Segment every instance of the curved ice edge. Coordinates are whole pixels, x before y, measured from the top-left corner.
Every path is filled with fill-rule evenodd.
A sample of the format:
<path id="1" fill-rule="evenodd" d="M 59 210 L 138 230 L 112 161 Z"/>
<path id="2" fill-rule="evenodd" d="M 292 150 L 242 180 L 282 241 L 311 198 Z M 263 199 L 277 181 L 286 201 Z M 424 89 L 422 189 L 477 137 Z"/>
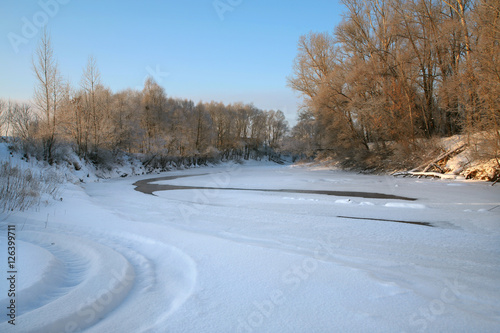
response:
<path id="1" fill-rule="evenodd" d="M 220 187 L 200 186 L 185 186 L 179 185 L 157 184 L 160 182 L 174 180 L 180 178 L 199 176 L 205 175 L 204 173 L 199 175 L 185 175 L 173 176 L 150 178 L 141 180 L 134 183 L 135 189 L 137 191 L 145 194 L 154 195 L 154 192 L 160 191 L 181 190 L 220 190 L 243 191 L 271 192 L 280 193 L 287 193 L 310 194 L 324 195 L 346 197 L 351 197 L 373 199 L 387 199 L 409 201 L 416 201 L 416 198 L 405 197 L 391 194 L 369 192 L 347 191 L 317 190 L 295 189 L 269 189 L 247 188 L 234 188 L 219 186 Z"/>
<path id="2" fill-rule="evenodd" d="M 53 243 L 74 255 L 85 258 L 89 263 L 89 268 L 85 275 L 84 280 L 64 295 L 54 301 L 20 316 L 16 318 L 16 327 L 6 323 L 0 325 L 0 331 L 7 332 L 13 329 L 17 332 L 73 332 L 82 330 L 94 324 L 123 301 L 134 284 L 135 276 L 134 270 L 130 263 L 119 253 L 110 248 L 87 239 L 70 236 L 36 232 L 23 232 L 25 242 L 31 239 L 39 244 L 42 242 L 48 246 Z"/>

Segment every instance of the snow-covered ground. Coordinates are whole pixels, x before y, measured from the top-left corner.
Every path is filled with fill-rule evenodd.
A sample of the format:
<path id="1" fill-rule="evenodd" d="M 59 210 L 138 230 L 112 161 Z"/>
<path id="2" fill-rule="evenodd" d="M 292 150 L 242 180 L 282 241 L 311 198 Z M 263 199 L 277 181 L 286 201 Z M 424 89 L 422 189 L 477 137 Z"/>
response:
<path id="1" fill-rule="evenodd" d="M 396 332 L 499 332 L 500 326 L 500 187 L 481 182 L 413 179 L 362 175 L 333 170 L 251 163 L 244 165 L 233 164 L 171 172 L 163 176 L 189 176 L 157 183 L 210 188 L 156 192 L 154 196 L 138 192 L 133 184 L 153 175 L 114 179 L 81 185 L 65 184 L 61 193 L 62 201 L 27 212 L 3 216 L 0 233 L 1 247 L 0 307 L 4 309 L 0 322 L 0 332 Z M 8 306 L 7 225 L 15 225 L 16 243 L 16 326 L 9 325 Z M 383 193 L 417 199 L 413 201 L 268 191 L 238 191 L 244 189 L 322 190 Z M 432 226 L 402 223 L 394 221 L 425 222 Z"/>

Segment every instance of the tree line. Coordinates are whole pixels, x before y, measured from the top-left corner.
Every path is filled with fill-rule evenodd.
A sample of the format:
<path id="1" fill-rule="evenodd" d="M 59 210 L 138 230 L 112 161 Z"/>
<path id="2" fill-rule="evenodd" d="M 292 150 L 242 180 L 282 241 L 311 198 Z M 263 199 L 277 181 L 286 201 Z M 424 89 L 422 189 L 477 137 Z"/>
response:
<path id="1" fill-rule="evenodd" d="M 419 149 L 419 144 L 426 139 L 461 134 L 480 134 L 482 145 L 479 149 L 498 159 L 500 148 L 500 0 L 341 0 L 347 9 L 343 20 L 332 33 L 310 33 L 300 38 L 292 75 L 288 80 L 289 86 L 304 95 L 304 104 L 296 126 L 291 130 L 295 150 L 312 156 L 319 152 L 347 160 L 387 159 L 396 152 L 407 157 Z"/>
<path id="2" fill-rule="evenodd" d="M 0 131 L 21 138 L 25 145 L 25 150 L 35 150 L 38 155 L 50 163 L 54 163 L 59 146 L 68 145 L 82 158 L 98 163 L 104 152 L 117 151 L 144 155 L 162 161 L 175 159 L 190 163 L 202 163 L 209 159 L 258 158 L 278 151 L 289 126 L 282 111 L 264 111 L 251 104 L 236 103 L 227 105 L 221 102 L 195 103 L 191 100 L 168 97 L 164 89 L 151 77 L 147 78 L 141 91 L 130 89 L 114 93 L 104 85 L 95 58 L 90 57 L 83 72 L 79 87 L 75 88 L 63 80 L 55 58 L 49 34 L 45 30 L 33 58 L 33 71 L 37 80 L 32 104 L 0 101 Z"/>

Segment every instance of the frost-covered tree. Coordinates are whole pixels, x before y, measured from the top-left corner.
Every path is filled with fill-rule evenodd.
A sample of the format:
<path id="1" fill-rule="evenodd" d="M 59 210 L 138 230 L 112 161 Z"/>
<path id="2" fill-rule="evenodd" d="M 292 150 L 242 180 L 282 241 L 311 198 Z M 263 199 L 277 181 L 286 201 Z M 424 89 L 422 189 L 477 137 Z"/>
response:
<path id="1" fill-rule="evenodd" d="M 319 146 L 342 159 L 367 159 L 377 155 L 384 157 L 398 149 L 400 155 L 411 155 L 413 150 L 418 152 L 420 139 L 460 133 L 464 130 L 479 132 L 485 123 L 496 123 L 498 110 L 495 106 L 495 83 L 497 51 L 498 0 L 386 0 L 380 1 L 342 0 L 347 10 L 343 21 L 335 28 L 334 33 L 311 33 L 300 38 L 292 75 L 289 79 L 289 86 L 303 94 L 305 107 L 312 111 L 318 132 Z"/>
<path id="2" fill-rule="evenodd" d="M 44 150 L 44 158 L 51 163 L 53 162 L 53 155 L 55 146 L 56 138 L 57 123 L 60 110 L 59 109 L 64 91 L 64 87 L 62 77 L 58 70 L 58 66 L 53 53 L 53 49 L 50 36 L 46 30 L 43 30 L 42 36 L 35 53 L 32 63 L 36 81 L 34 96 L 34 103 L 42 116 L 40 123 L 40 135 L 43 142 Z"/>
<path id="3" fill-rule="evenodd" d="M 2 130 L 4 129 L 6 120 L 6 102 L 0 99 L 0 135 L 4 134 L 3 133 Z"/>
<path id="4" fill-rule="evenodd" d="M 117 93 L 112 96 L 111 115 L 111 120 L 113 128 L 111 141 L 114 148 L 124 150 L 131 153 L 139 150 L 141 139 L 144 133 L 143 129 L 141 128 L 140 113 L 142 97 L 142 93 L 131 89 L 128 89 Z"/>
<path id="5" fill-rule="evenodd" d="M 166 94 L 163 87 L 162 87 L 155 81 L 153 77 L 148 77 L 145 82 L 142 93 L 141 116 L 141 125 L 145 132 L 145 134 L 143 146 L 146 153 L 153 152 L 159 152 L 166 147 L 164 133 L 166 118 Z"/>
<path id="6" fill-rule="evenodd" d="M 91 55 L 88 59 L 87 65 L 83 73 L 80 85 L 81 85 L 80 99 L 79 104 L 81 108 L 79 110 L 79 121 L 83 126 L 83 130 L 84 146 L 90 149 L 93 154 L 97 153 L 100 148 L 110 148 L 110 137 L 113 129 L 110 122 L 111 112 L 112 92 L 102 84 L 100 72 L 94 57 Z"/>
<path id="7" fill-rule="evenodd" d="M 12 132 L 15 137 L 22 139 L 24 143 L 29 144 L 34 137 L 37 125 L 37 119 L 36 115 L 32 110 L 30 105 L 25 103 L 21 104 L 17 103 L 12 103 L 9 110 L 11 127 Z"/>

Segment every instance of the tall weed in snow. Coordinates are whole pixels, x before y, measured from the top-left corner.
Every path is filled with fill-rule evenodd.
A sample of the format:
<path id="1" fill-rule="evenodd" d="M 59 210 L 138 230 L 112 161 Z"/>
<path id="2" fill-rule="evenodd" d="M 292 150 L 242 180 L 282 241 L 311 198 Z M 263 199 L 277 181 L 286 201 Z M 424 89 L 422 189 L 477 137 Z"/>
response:
<path id="1" fill-rule="evenodd" d="M 48 195 L 55 198 L 58 192 L 58 186 L 59 182 L 54 172 L 35 172 L 29 169 L 23 169 L 17 166 L 13 166 L 9 161 L 0 163 L 0 208 L 1 212 L 18 210 L 22 211 L 39 204 L 42 200 L 44 196 Z"/>

